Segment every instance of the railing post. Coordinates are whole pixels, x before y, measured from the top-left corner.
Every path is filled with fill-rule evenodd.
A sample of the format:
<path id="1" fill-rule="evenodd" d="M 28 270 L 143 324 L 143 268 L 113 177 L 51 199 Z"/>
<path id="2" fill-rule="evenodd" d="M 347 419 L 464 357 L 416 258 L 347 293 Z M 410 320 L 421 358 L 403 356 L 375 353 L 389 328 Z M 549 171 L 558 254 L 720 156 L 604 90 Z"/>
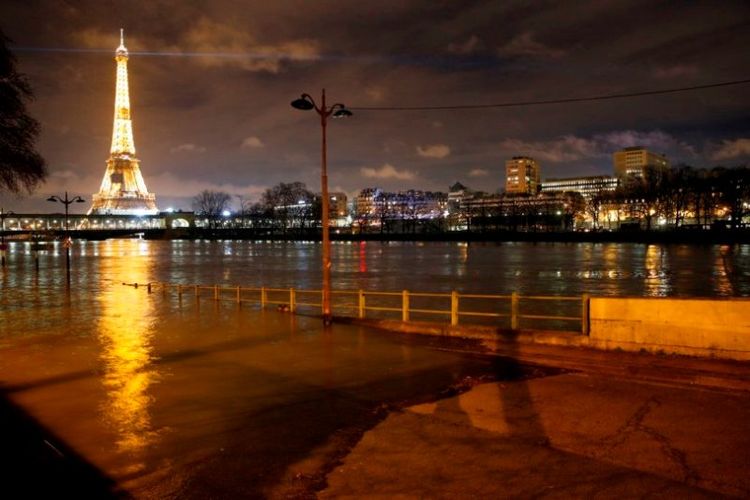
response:
<path id="1" fill-rule="evenodd" d="M 512 292 L 511 297 L 511 329 L 514 330 L 518 329 L 518 311 L 519 301 L 517 292 Z"/>
<path id="2" fill-rule="evenodd" d="M 364 291 L 360 289 L 358 292 L 358 317 L 361 319 L 365 319 L 366 302 Z"/>
<path id="3" fill-rule="evenodd" d="M 238 285 L 236 288 L 236 300 L 238 305 L 242 304 L 241 303 L 241 287 Z"/>
<path id="4" fill-rule="evenodd" d="M 408 290 L 402 290 L 402 321 L 407 322 L 409 321 L 409 294 Z"/>
<path id="5" fill-rule="evenodd" d="M 199 285 L 195 285 L 194 287 L 195 291 L 196 302 L 198 302 L 200 298 L 200 292 Z"/>
<path id="6" fill-rule="evenodd" d="M 219 299 L 219 287 L 218 285 L 214 285 L 214 300 L 218 301 Z"/>
<path id="7" fill-rule="evenodd" d="M 290 287 L 289 292 L 289 311 L 293 313 L 294 311 L 295 313 L 295 289 Z"/>
<path id="8" fill-rule="evenodd" d="M 178 297 L 181 302 L 182 300 L 182 286 L 183 285 L 179 284 L 177 286 L 178 293 Z"/>
<path id="9" fill-rule="evenodd" d="M 265 287 L 262 287 L 261 290 L 261 296 L 260 301 L 261 305 L 261 309 L 264 309 L 266 306 L 267 299 Z"/>
<path id="10" fill-rule="evenodd" d="M 152 293 L 152 286 L 151 282 L 148 282 L 147 285 L 147 293 L 150 294 Z"/>
<path id="11" fill-rule="evenodd" d="M 451 326 L 457 326 L 459 322 L 459 294 L 455 291 L 451 291 Z"/>
<path id="12" fill-rule="evenodd" d="M 160 283 L 158 283 L 162 290 L 162 296 L 165 297 L 167 296 L 168 291 L 168 287 L 169 287 L 168 283 L 158 282 Z"/>
<path id="13" fill-rule="evenodd" d="M 586 336 L 590 335 L 590 298 L 589 294 L 582 294 L 582 334 Z"/>

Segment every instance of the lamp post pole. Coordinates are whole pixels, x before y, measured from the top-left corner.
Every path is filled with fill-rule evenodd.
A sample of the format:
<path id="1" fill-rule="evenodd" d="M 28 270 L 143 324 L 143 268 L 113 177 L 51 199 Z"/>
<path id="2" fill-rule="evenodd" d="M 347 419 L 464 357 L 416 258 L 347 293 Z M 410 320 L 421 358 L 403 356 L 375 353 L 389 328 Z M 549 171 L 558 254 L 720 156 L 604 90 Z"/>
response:
<path id="1" fill-rule="evenodd" d="M 59 202 L 63 204 L 65 208 L 65 239 L 63 244 L 66 251 L 66 283 L 69 288 L 70 285 L 70 252 L 71 240 L 69 234 L 69 205 L 75 202 L 82 203 L 86 201 L 78 195 L 72 198 L 68 198 L 68 193 L 66 190 L 63 197 L 56 196 L 54 195 L 49 197 L 46 201 L 55 202 Z"/>
<path id="2" fill-rule="evenodd" d="M 294 100 L 291 104 L 295 109 L 304 110 L 314 110 L 319 113 L 322 133 L 321 156 L 321 199 L 322 251 L 322 312 L 324 325 L 330 325 L 332 320 L 331 301 L 331 283 L 330 272 L 331 268 L 330 249 L 328 181 L 327 168 L 327 139 L 326 135 L 327 119 L 332 116 L 338 118 L 351 116 L 352 114 L 343 104 L 337 103 L 329 107 L 326 104 L 326 98 L 325 89 L 322 89 L 321 103 L 319 107 L 310 95 L 304 94 L 298 99 Z"/>

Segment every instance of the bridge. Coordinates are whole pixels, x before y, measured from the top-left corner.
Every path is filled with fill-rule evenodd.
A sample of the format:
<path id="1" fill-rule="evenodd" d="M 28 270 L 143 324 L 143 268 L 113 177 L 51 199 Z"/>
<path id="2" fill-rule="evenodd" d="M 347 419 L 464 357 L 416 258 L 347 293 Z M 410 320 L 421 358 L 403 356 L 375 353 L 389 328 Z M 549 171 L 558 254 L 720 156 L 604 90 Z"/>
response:
<path id="1" fill-rule="evenodd" d="M 68 230 L 72 237 L 88 239 L 104 239 L 112 237 L 121 237 L 140 233 L 149 236 L 157 237 L 175 229 L 196 228 L 196 217 L 194 212 L 178 212 L 161 212 L 155 215 L 124 215 L 102 214 L 93 215 L 79 214 L 69 214 L 66 221 L 66 214 L 58 213 L 39 214 L 29 213 L 22 213 L 18 214 L 8 213 L 3 214 L 2 226 L 0 228 L 4 237 L 25 236 L 42 232 L 55 234 L 64 232 Z"/>

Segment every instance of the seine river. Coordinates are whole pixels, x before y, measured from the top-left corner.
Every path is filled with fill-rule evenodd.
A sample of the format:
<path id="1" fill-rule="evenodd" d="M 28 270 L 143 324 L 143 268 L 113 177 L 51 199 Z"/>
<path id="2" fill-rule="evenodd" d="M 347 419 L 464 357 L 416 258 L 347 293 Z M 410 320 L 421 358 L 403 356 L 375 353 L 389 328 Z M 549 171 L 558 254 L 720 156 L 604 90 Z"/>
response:
<path id="1" fill-rule="evenodd" d="M 630 296 L 729 297 L 750 296 L 750 245 L 712 246 L 615 243 L 505 243 L 333 242 L 332 247 L 332 277 L 335 289 L 396 290 L 507 294 L 515 291 L 523 295 L 569 295 Z M 98 242 L 76 242 L 71 253 L 73 290 L 90 291 L 116 283 L 158 281 L 188 284 L 260 286 L 319 289 L 321 244 L 314 242 L 183 241 L 149 241 L 124 239 Z M 10 244 L 7 267 L 0 278 L 4 293 L 31 287 L 54 288 L 64 282 L 65 252 L 58 243 L 38 255 L 38 273 L 29 243 L 15 242 Z"/>
<path id="2" fill-rule="evenodd" d="M 271 494 L 266 488 L 296 484 L 291 475 L 325 457 L 330 443 L 342 442 L 342 427 L 362 429 L 388 404 L 434 395 L 465 377 L 497 374 L 497 366 L 481 358 L 427 348 L 413 338 L 397 337 L 338 322 L 325 332 L 317 318 L 305 314 L 293 315 L 211 300 L 209 289 L 202 300 L 136 289 L 122 283 L 165 281 L 176 283 L 308 288 L 320 287 L 320 244 L 312 242 L 182 241 L 112 240 L 74 243 L 70 293 L 65 286 L 65 254 L 59 243 L 39 255 L 38 264 L 28 243 L 12 242 L 7 265 L 0 273 L 0 407 L 20 408 L 46 429 L 52 448 L 70 456 L 81 456 L 137 498 L 216 496 L 216 484 L 238 486 L 246 497 L 295 497 L 299 494 Z M 750 246 L 669 246 L 628 244 L 492 243 L 367 243 L 334 243 L 332 277 L 336 289 L 400 290 L 533 295 L 605 295 L 733 297 L 750 295 Z M 579 316 L 581 300 L 545 300 L 529 314 Z M 580 331 L 580 320 L 545 322 L 538 327 Z M 11 444 L 8 452 L 19 460 L 18 471 L 34 470 L 19 452 Z M 508 301 L 481 299 L 499 315 Z M 411 307 L 447 307 L 443 297 L 430 304 Z M 37 447 L 42 438 L 20 435 Z M 334 294 L 334 310 L 343 296 Z M 521 319 L 520 327 L 537 327 Z M 507 326 L 507 318 L 491 324 Z"/>

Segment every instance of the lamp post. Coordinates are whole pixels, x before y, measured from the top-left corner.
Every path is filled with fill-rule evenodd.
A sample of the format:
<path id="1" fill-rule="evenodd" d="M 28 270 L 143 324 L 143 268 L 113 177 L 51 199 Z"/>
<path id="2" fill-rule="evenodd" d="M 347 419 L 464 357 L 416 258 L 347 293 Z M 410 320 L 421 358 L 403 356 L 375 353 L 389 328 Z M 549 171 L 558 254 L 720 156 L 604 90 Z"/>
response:
<path id="1" fill-rule="evenodd" d="M 5 242 L 5 221 L 6 217 L 12 215 L 16 215 L 11 211 L 6 212 L 3 208 L 0 208 L 0 267 L 5 267 L 6 261 L 5 255 L 7 248 Z"/>
<path id="2" fill-rule="evenodd" d="M 73 203 L 84 203 L 85 201 L 82 197 L 78 196 L 71 198 L 68 197 L 68 193 L 66 190 L 63 198 L 55 195 L 49 197 L 46 201 L 53 202 L 59 202 L 63 204 L 65 208 L 65 235 L 66 237 L 63 244 L 66 251 L 66 282 L 69 287 L 70 285 L 70 249 L 71 241 L 69 235 L 69 206 Z"/>
<path id="3" fill-rule="evenodd" d="M 322 290 L 322 305 L 324 325 L 330 325 L 332 318 L 330 298 L 331 297 L 330 272 L 331 265 L 330 258 L 329 213 L 328 179 L 327 172 L 327 150 L 326 133 L 327 119 L 331 116 L 335 118 L 349 117 L 353 114 L 341 103 L 332 104 L 329 108 L 326 104 L 326 97 L 325 90 L 323 88 L 320 107 L 309 94 L 302 94 L 300 98 L 291 102 L 292 107 L 299 110 L 315 110 L 320 117 L 322 133 L 321 160 L 321 180 L 322 214 L 321 218 L 322 230 L 322 244 L 323 248 L 322 257 L 322 273 L 323 277 Z"/>

